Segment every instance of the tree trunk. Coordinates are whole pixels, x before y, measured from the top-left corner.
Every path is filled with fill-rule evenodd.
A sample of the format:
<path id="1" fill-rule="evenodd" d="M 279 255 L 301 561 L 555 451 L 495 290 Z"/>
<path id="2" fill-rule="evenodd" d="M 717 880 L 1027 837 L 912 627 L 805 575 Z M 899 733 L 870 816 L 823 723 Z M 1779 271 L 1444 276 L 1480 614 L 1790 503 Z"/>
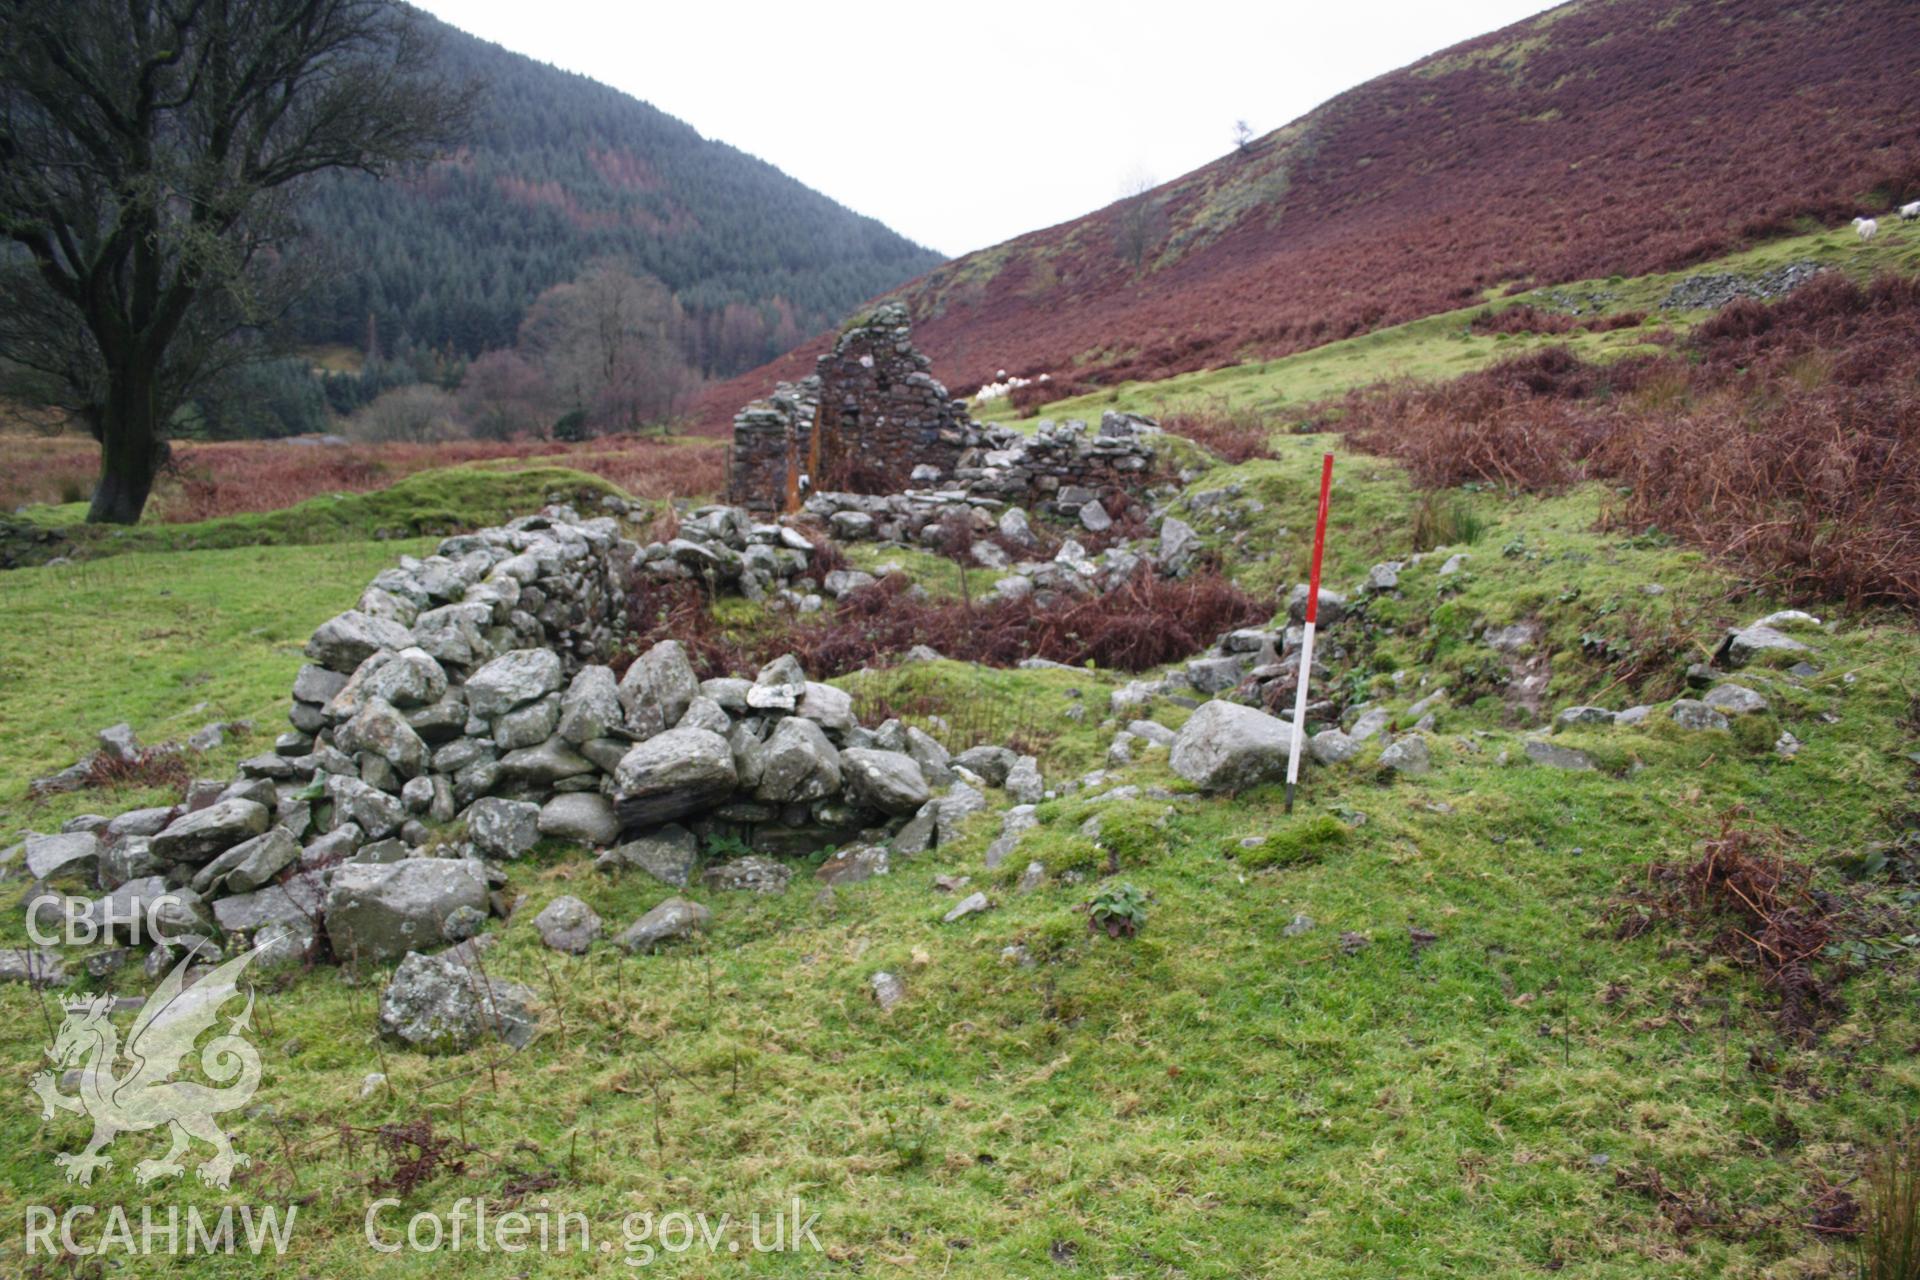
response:
<path id="1" fill-rule="evenodd" d="M 101 472 L 87 518 L 89 523 L 136 524 L 140 517 L 167 451 L 160 437 L 151 380 L 136 375 L 118 374 L 111 378 L 106 404 L 100 412 Z"/>

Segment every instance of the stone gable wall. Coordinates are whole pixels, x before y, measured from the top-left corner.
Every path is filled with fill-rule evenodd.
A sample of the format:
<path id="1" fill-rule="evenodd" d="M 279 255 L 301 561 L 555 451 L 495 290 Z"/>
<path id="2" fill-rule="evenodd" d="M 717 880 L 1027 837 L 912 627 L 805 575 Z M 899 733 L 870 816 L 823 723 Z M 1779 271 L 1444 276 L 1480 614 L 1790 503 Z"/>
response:
<path id="1" fill-rule="evenodd" d="M 980 442 L 980 432 L 968 418 L 965 402 L 953 399 L 930 372 L 930 360 L 913 348 L 907 309 L 890 302 L 841 334 L 832 351 L 819 357 L 814 374 L 797 384 L 780 384 L 771 396 L 748 405 L 736 416 L 728 500 L 761 512 L 783 510 L 798 490 L 797 475 L 806 475 L 809 488 L 891 493 L 905 488 L 914 467 L 927 464 L 951 471 L 966 450 Z"/>
<path id="2" fill-rule="evenodd" d="M 1095 434 L 1080 422 L 1042 423 L 1034 436 L 971 421 L 964 400 L 953 399 L 931 373 L 929 359 L 914 349 L 905 306 L 886 304 L 841 335 L 832 351 L 819 357 L 814 374 L 798 383 L 779 383 L 771 395 L 746 406 L 735 417 L 728 501 L 762 514 L 797 509 L 809 494 L 861 495 L 900 494 L 936 486 L 1032 508 L 1041 514 L 1074 517 L 1089 494 L 1117 488 L 1136 494 L 1149 481 L 1154 455 L 1151 421 L 1109 411 Z"/>

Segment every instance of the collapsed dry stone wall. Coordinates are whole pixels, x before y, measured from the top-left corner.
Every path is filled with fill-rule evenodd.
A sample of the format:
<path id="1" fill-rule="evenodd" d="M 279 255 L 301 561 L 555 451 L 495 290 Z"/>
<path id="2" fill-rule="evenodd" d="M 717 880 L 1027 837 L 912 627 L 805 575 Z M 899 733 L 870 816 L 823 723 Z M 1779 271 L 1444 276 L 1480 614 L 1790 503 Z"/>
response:
<path id="1" fill-rule="evenodd" d="M 290 727 L 269 751 L 240 762 L 238 778 L 195 783 L 183 804 L 83 820 L 0 853 L 0 873 L 17 860 L 43 885 L 79 879 L 104 897 L 39 893 L 31 911 L 124 932 L 161 911 L 173 941 L 153 948 L 148 964 L 156 973 L 220 935 L 268 943 L 274 963 L 318 957 L 383 962 L 474 937 L 490 914 L 507 914 L 504 867 L 546 837 L 592 847 L 607 870 L 639 869 L 680 887 L 695 873 L 701 841 L 742 840 L 754 853 L 706 868 L 701 879 L 714 889 L 783 887 L 792 870 L 776 858 L 844 844 L 870 849 L 860 867 L 885 871 L 885 851 L 924 851 L 984 801 L 962 783 L 946 751 L 926 734 L 891 721 L 868 730 L 857 723 L 849 694 L 810 679 L 790 655 L 747 677 L 700 680 L 678 641 L 660 641 L 617 673 L 629 586 L 640 577 L 697 573 L 719 585 L 715 564 L 786 580 L 809 569 L 811 544 L 783 526 L 754 524 L 739 508 L 706 508 L 669 544 L 635 545 L 612 518 L 584 519 L 564 506 L 442 543 L 434 554 L 380 572 L 355 604 L 314 631 L 291 692 Z"/>

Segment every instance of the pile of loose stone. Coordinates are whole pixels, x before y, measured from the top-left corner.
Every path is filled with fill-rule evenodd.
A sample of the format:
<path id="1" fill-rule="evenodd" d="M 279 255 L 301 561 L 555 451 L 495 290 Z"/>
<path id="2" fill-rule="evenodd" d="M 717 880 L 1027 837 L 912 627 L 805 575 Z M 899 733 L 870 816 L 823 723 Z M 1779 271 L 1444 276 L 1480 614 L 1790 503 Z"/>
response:
<path id="1" fill-rule="evenodd" d="M 1116 734 L 1108 759 L 1110 767 L 1129 763 L 1140 749 L 1168 744 L 1172 769 L 1205 792 L 1235 791 L 1284 777 L 1292 740 L 1291 703 L 1277 716 L 1265 713 L 1274 680 L 1291 688 L 1299 663 L 1302 588 L 1296 588 L 1292 601 L 1294 625 L 1279 633 L 1253 628 L 1223 636 L 1210 652 L 1157 680 L 1131 682 L 1111 694 L 1112 718 L 1132 720 Z M 1687 681 L 1698 695 L 1617 710 L 1594 706 L 1572 706 L 1556 714 L 1549 731 L 1637 726 L 1661 715 L 1686 732 L 1728 732 L 1735 718 L 1770 711 L 1764 679 L 1738 673 L 1754 664 L 1791 662 L 1783 675 L 1796 680 L 1815 675 L 1811 645 L 1789 632 L 1819 631 L 1819 620 L 1802 611 L 1780 611 L 1725 633 L 1709 662 L 1689 667 Z M 1376 737 L 1385 744 L 1373 764 L 1385 772 L 1420 777 L 1435 768 L 1432 740 L 1448 703 L 1445 686 L 1427 688 L 1397 713 L 1382 702 L 1354 702 L 1340 711 L 1340 724 L 1327 723 L 1335 708 L 1324 699 L 1309 703 L 1306 760 L 1321 766 L 1353 762 Z M 1521 762 L 1572 771 L 1597 768 L 1592 755 L 1538 732 L 1519 741 Z M 1481 640 L 1499 654 L 1523 654 L 1541 640 L 1537 626 L 1520 624 L 1486 631 Z M 1317 656 L 1339 657 L 1337 625 L 1346 617 L 1348 596 L 1322 591 L 1320 624 L 1335 630 L 1326 648 L 1316 650 L 1314 681 L 1326 680 Z M 1169 744 L 1145 716 L 1156 698 L 1198 707 Z M 1353 597 L 1393 589 L 1402 565 L 1392 563 L 1375 567 Z M 1782 731 L 1773 750 L 1789 758 L 1803 746 L 1792 733 Z M 1479 753 L 1483 734 L 1458 740 L 1461 750 Z M 1457 572 L 1456 558 L 1442 572 Z M 1509 761 L 1503 749 L 1493 762 Z M 1193 695 L 1212 696 L 1201 704 Z"/>
<path id="2" fill-rule="evenodd" d="M 994 425 L 976 429 L 980 443 L 963 454 L 951 475 L 928 463 L 913 468 L 914 488 L 890 496 L 818 491 L 806 499 L 806 511 L 826 520 L 839 539 L 933 543 L 943 520 L 1011 510 L 1077 522 L 1089 532 L 1104 533 L 1128 510 L 1108 510 L 1101 497 L 1103 491 L 1141 492 L 1157 453 L 1151 441 L 1161 430 L 1150 418 L 1107 411 L 1096 435 L 1089 439 L 1085 422 L 1041 420 L 1033 437 Z M 1138 512 L 1138 501 L 1130 496 L 1125 506 Z"/>
<path id="3" fill-rule="evenodd" d="M 1291 695 L 1297 681 L 1303 649 L 1307 583 L 1295 584 L 1287 599 L 1287 618 L 1283 626 L 1241 628 L 1220 636 L 1204 651 L 1157 679 L 1131 681 L 1111 694 L 1111 711 L 1117 717 L 1136 717 L 1156 698 L 1170 698 L 1192 708 L 1208 698 L 1258 709 L 1280 704 L 1280 715 L 1265 717 L 1285 727 L 1294 717 Z M 1326 663 L 1347 657 L 1341 625 L 1371 597 L 1397 591 L 1401 572 L 1427 558 L 1418 554 L 1407 560 L 1375 564 L 1351 590 L 1343 591 L 1323 586 L 1319 595 L 1316 650 L 1309 689 L 1326 689 L 1330 671 Z M 1308 739 L 1311 758 L 1321 763 L 1341 763 L 1358 754 L 1359 744 L 1376 735 L 1386 724 L 1385 712 L 1360 702 L 1342 710 L 1325 696 L 1315 695 L 1306 707 L 1307 723 L 1326 725 L 1339 709 L 1351 725 L 1360 717 L 1354 735 L 1344 734 L 1336 727 Z M 1188 558 L 1200 542 L 1192 529 L 1169 515 L 1161 526 L 1161 565 L 1173 562 L 1183 546 Z M 1432 728 L 1429 713 L 1437 698 L 1418 703 L 1408 720 L 1421 730 Z M 1123 761 L 1131 744 L 1127 729 L 1115 741 L 1110 759 Z M 1446 577 L 1458 572 L 1465 556 L 1450 557 L 1439 572 Z"/>
<path id="4" fill-rule="evenodd" d="M 1108 512 L 1099 493 L 1083 484 L 1060 483 L 1061 475 L 1096 478 L 1086 466 L 1062 464 L 1060 457 L 1097 456 L 1118 475 L 1139 476 L 1149 469 L 1154 452 L 1147 440 L 1159 430 L 1146 418 L 1108 413 L 1092 446 L 1083 446 L 1084 423 L 1044 424 L 1035 439 L 989 427 L 998 447 L 970 452 L 948 486 L 938 468 L 922 464 L 914 478 L 928 486 L 892 494 L 814 493 L 804 502 L 805 515 L 823 523 L 837 541 L 939 548 L 959 521 L 980 537 L 969 552 L 976 564 L 1006 573 L 993 590 L 997 597 L 1081 595 L 1117 587 L 1144 565 L 1169 577 L 1186 573 L 1201 548 L 1199 535 L 1177 519 L 1166 518 L 1158 538 L 1094 553 L 1071 537 L 1048 556 L 1031 513 L 1012 499 L 1035 492 L 1046 496 L 1033 512 L 1071 520 L 1088 532 L 1103 533 L 1122 517 L 1144 518 L 1148 511 L 1130 498 L 1126 509 Z M 848 569 L 819 574 L 813 567 L 814 542 L 788 521 L 759 520 L 747 507 L 710 504 L 683 517 L 673 538 L 644 545 L 637 557 L 638 572 L 647 579 L 700 581 L 713 595 L 730 592 L 810 613 L 876 580 L 876 574 Z M 1002 543 L 1034 550 L 1032 559 L 1009 554 Z"/>
<path id="5" fill-rule="evenodd" d="M 1724 635 L 1708 663 L 1696 663 L 1687 670 L 1688 685 L 1701 696 L 1676 698 L 1665 705 L 1664 715 L 1680 728 L 1692 732 L 1727 732 L 1738 717 L 1764 713 L 1772 708 L 1767 696 L 1752 686 L 1760 681 L 1735 677 L 1731 673 L 1758 663 L 1791 660 L 1786 674 L 1797 679 L 1817 675 L 1819 670 L 1805 659 L 1815 650 L 1790 632 L 1819 631 L 1820 619 L 1800 610 L 1786 610 L 1763 616 L 1745 627 L 1731 629 Z M 1657 706 L 1638 705 L 1619 710 L 1583 705 L 1565 708 L 1555 716 L 1555 728 L 1630 726 L 1642 724 L 1661 712 Z M 1530 742 L 1527 753 L 1537 761 L 1571 769 L 1593 767 L 1586 754 L 1564 747 L 1548 752 Z M 1786 758 L 1798 753 L 1802 744 L 1791 732 L 1783 731 L 1774 744 L 1776 753 Z"/>
<path id="6" fill-rule="evenodd" d="M 754 602 L 772 598 L 798 606 L 806 596 L 814 596 L 807 609 L 820 607 L 811 567 L 814 545 L 807 537 L 787 524 L 757 522 L 745 507 L 712 505 L 698 508 L 682 519 L 673 539 L 649 543 L 641 549 L 637 560 L 638 572 L 649 579 L 664 581 L 698 581 L 714 595 L 733 591 Z"/>
<path id="7" fill-rule="evenodd" d="M 848 693 L 810 679 L 790 655 L 745 678 L 699 679 L 679 642 L 659 642 L 618 675 L 600 660 L 620 632 L 625 574 L 643 556 L 610 519 L 583 520 L 561 507 L 442 544 L 436 554 L 380 573 L 353 608 L 316 629 L 294 686 L 289 729 L 271 752 L 242 761 L 237 779 L 195 782 L 182 805 L 82 818 L 0 854 L 0 869 L 20 865 L 35 882 L 26 899 L 37 926 L 87 938 L 166 937 L 144 957 L 151 976 L 190 956 L 217 956 L 216 938 L 260 944 L 263 965 L 324 958 L 379 964 L 406 957 L 383 1026 L 409 1043 L 447 1048 L 471 1039 L 446 1028 L 504 1021 L 481 1007 L 507 990 L 470 980 L 486 919 L 511 912 L 504 868 L 546 838 L 595 847 L 606 871 L 641 870 L 679 888 L 691 882 L 703 844 L 738 841 L 752 852 L 703 869 L 708 888 L 771 891 L 788 883 L 788 857 L 831 846 L 846 850 L 824 873 L 831 883 L 886 872 L 889 856 L 925 851 L 984 805 L 988 785 L 1040 799 L 1036 761 L 993 747 L 952 756 L 928 734 L 893 721 L 869 729 L 857 724 Z M 705 927 L 707 908 L 674 897 L 617 939 L 637 951 Z M 5 952 L 0 975 L 51 983 L 66 979 L 58 952 Z M 139 959 L 130 945 L 87 959 L 98 975 Z M 697 523 L 720 542 L 740 529 L 734 511 Z M 564 936 L 585 926 L 575 918 L 543 921 Z M 78 883 L 98 893 L 64 895 L 46 886 Z"/>
<path id="8" fill-rule="evenodd" d="M 680 643 L 663 640 L 615 674 L 630 581 L 683 579 L 814 608 L 873 579 L 845 569 L 813 579 L 813 542 L 787 524 L 758 522 L 742 507 L 710 506 L 689 513 L 673 539 L 637 546 L 616 521 L 561 507 L 439 544 L 436 554 L 381 572 L 353 608 L 318 627 L 292 690 L 291 729 L 229 780 L 195 782 L 182 805 L 79 819 L 0 855 L 0 871 L 20 863 L 35 882 L 26 902 L 37 925 L 125 939 L 137 923 L 167 935 L 144 956 L 149 975 L 242 941 L 261 945 L 261 963 L 401 961 L 381 1004 L 384 1031 L 422 1049 L 459 1049 L 492 1032 L 520 1044 L 538 1025 L 529 991 L 488 978 L 479 963 L 488 918 L 512 913 L 505 868 L 544 838 L 590 846 L 608 873 L 642 872 L 674 887 L 776 893 L 788 887 L 794 855 L 839 850 L 817 874 L 831 886 L 887 873 L 892 861 L 950 841 L 997 787 L 1014 803 L 985 859 L 990 870 L 1012 853 L 1048 792 L 1035 758 L 988 745 L 953 756 L 929 734 L 895 721 L 863 728 L 845 691 L 811 680 L 791 655 L 744 676 L 700 680 Z M 1108 771 L 1164 749 L 1174 772 L 1205 792 L 1230 792 L 1283 778 L 1292 738 L 1290 691 L 1300 671 L 1305 585 L 1290 598 L 1288 625 L 1237 630 L 1160 678 L 1134 681 L 1112 692 Z M 1034 449 L 992 450 L 951 486 L 880 497 L 816 493 L 807 506 L 840 536 L 932 544 L 955 518 L 1016 545 L 1040 546 L 1026 510 L 995 495 L 1035 486 Z M 1726 730 L 1732 717 L 1767 709 L 1764 695 L 1724 674 L 1757 659 L 1810 651 L 1791 631 L 1819 625 L 1810 615 L 1785 611 L 1727 634 L 1710 665 L 1688 673 L 1703 694 L 1659 708 L 1567 708 L 1554 728 L 1631 725 L 1662 713 L 1685 730 Z M 1379 736 L 1378 769 L 1413 775 L 1429 772 L 1446 689 L 1422 687 L 1410 705 L 1310 703 L 1309 760 L 1324 767 L 1353 761 Z M 1194 527 L 1162 511 L 1156 541 L 1092 555 L 1070 540 L 1053 557 L 1014 563 L 995 542 L 975 542 L 976 559 L 1007 572 L 998 594 L 1077 594 L 1112 586 L 1146 565 L 1163 574 L 1185 573 L 1202 545 Z M 1349 591 L 1321 591 L 1319 657 L 1340 660 L 1343 628 L 1371 597 L 1394 592 L 1411 561 L 1377 564 Z M 617 934 L 618 945 L 640 952 L 706 928 L 709 908 L 675 895 Z M 563 896 L 533 921 L 548 946 L 583 952 L 605 926 L 582 900 Z M 64 981 L 58 952 L 0 952 L 0 977 Z M 1587 754 L 1537 734 L 1520 744 L 1527 763 L 1592 769 Z M 1524 622 L 1479 636 L 1519 670 L 1540 635 Z M 1092 494 L 1057 488 L 1052 502 L 1091 530 L 1111 517 Z M 1230 489 L 1187 499 L 1190 519 L 1219 519 L 1245 496 Z M 1135 790 L 1100 770 L 1058 788 L 1122 798 Z M 1177 734 L 1150 718 L 1156 698 L 1193 708 Z M 129 945 L 87 957 L 97 976 L 139 957 Z M 1139 442 L 1141 423 L 1104 423 L 1102 439 Z M 122 725 L 102 736 L 102 751 L 139 751 Z M 701 850 L 719 844 L 748 851 L 701 866 Z M 954 908 L 954 920 L 991 905 L 976 892 Z M 45 886 L 78 882 L 96 892 L 66 896 Z M 1466 553 L 1447 558 L 1440 576 L 1460 572 Z"/>
<path id="9" fill-rule="evenodd" d="M 1800 260 L 1750 276 L 1737 274 L 1700 274 L 1688 276 L 1677 282 L 1658 305 L 1665 310 L 1716 309 L 1745 296 L 1768 302 L 1783 297 L 1814 277 L 1823 268 L 1813 260 Z"/>

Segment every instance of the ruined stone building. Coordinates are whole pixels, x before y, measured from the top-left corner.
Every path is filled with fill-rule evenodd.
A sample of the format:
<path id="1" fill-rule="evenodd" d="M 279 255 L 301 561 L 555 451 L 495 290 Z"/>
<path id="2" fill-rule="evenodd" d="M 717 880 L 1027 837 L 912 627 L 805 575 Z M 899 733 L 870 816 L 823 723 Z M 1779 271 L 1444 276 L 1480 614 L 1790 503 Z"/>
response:
<path id="1" fill-rule="evenodd" d="M 1032 435 L 970 420 L 965 400 L 953 399 L 930 372 L 930 360 L 912 347 L 906 307 L 890 302 L 847 328 L 806 380 L 779 384 L 771 395 L 748 405 L 736 414 L 728 501 L 764 513 L 846 510 L 865 511 L 873 495 L 923 496 L 922 512 L 953 501 L 1028 507 L 1037 515 L 1075 519 L 1103 493 L 1137 494 L 1152 481 L 1157 427 L 1151 420 L 1108 411 L 1096 433 L 1079 421 L 1038 423 Z M 1130 498 L 1108 500 L 1114 515 L 1133 503 Z"/>
<path id="2" fill-rule="evenodd" d="M 812 490 L 887 493 L 908 488 L 914 467 L 929 465 L 949 474 L 966 451 L 982 441 L 962 402 L 952 399 L 930 372 L 930 360 L 912 347 L 908 312 L 903 304 L 887 302 L 845 329 L 830 352 L 818 358 L 815 374 L 797 383 L 781 383 L 770 396 L 747 405 L 736 415 L 728 499 L 758 510 L 791 510 L 798 507 L 802 475 Z"/>

